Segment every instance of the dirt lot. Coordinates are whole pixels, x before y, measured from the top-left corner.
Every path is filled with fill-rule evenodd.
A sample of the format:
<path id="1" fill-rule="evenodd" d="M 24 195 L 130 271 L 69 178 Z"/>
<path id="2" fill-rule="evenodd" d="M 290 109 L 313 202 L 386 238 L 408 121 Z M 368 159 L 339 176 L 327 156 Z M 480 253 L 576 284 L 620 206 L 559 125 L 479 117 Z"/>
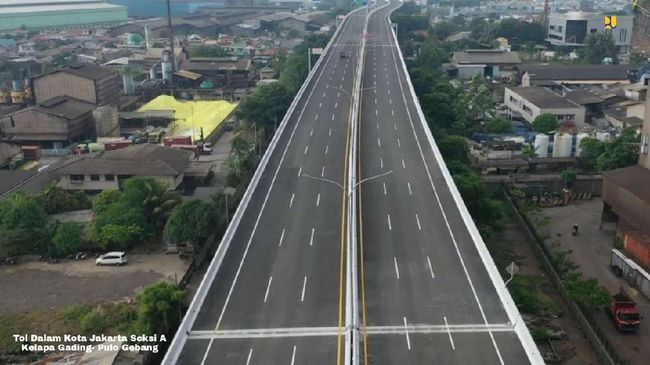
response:
<path id="1" fill-rule="evenodd" d="M 562 299 L 556 292 L 552 283 L 545 275 L 532 249 L 531 244 L 518 226 L 511 220 L 497 242 L 489 242 L 491 252 L 493 247 L 502 253 L 512 249 L 510 258 L 507 253 L 502 257 L 494 257 L 496 262 L 514 260 L 521 269 L 516 275 L 528 275 L 538 277 L 543 293 L 552 300 L 559 313 L 563 313 L 556 318 L 552 318 L 546 325 L 552 329 L 566 332 L 565 340 L 557 341 L 553 343 L 557 352 L 565 355 L 566 359 L 563 364 L 597 365 L 598 361 L 590 345 L 582 335 L 578 327 L 578 323 L 574 321 L 564 305 Z M 539 347 L 542 353 L 550 351 L 550 347 Z"/>
<path id="2" fill-rule="evenodd" d="M 564 250 L 572 250 L 570 257 L 581 269 L 585 276 L 597 278 L 611 293 L 616 293 L 622 285 L 627 292 L 633 296 L 646 323 L 642 323 L 641 328 L 638 334 L 624 334 L 618 333 L 604 311 L 598 311 L 596 318 L 612 343 L 620 350 L 621 354 L 629 358 L 632 364 L 647 364 L 650 357 L 650 327 L 647 322 L 650 321 L 650 302 L 622 279 L 615 276 L 610 269 L 609 264 L 610 253 L 615 235 L 615 228 L 612 224 L 604 225 L 603 229 L 599 230 L 600 215 L 602 211 L 602 199 L 597 199 L 574 202 L 565 207 L 557 207 L 544 209 L 544 213 L 550 220 L 550 237 Z M 574 223 L 579 225 L 579 233 L 576 237 L 571 235 L 571 227 Z"/>
<path id="3" fill-rule="evenodd" d="M 0 288 L 2 288 L 2 300 L 0 300 L 0 316 L 32 309 L 49 309 L 60 308 L 70 304 L 87 303 L 118 300 L 136 293 L 142 288 L 153 282 L 164 280 L 173 281 L 182 277 L 186 269 L 186 264 L 176 255 L 152 254 L 131 254 L 128 265 L 118 267 L 110 266 L 95 266 L 94 258 L 78 261 L 65 261 L 55 264 L 36 262 L 7 266 L 0 266 Z"/>

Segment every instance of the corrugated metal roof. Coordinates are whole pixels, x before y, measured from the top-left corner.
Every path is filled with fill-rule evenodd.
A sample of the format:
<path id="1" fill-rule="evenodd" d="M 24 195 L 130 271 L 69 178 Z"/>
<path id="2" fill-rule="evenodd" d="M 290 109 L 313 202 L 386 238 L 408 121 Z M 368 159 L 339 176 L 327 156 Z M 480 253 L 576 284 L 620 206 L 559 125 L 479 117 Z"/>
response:
<path id="1" fill-rule="evenodd" d="M 0 15 L 45 12 L 58 12 L 78 10 L 104 10 L 125 8 L 123 6 L 99 2 L 91 2 L 93 3 L 63 4 L 39 5 L 4 6 L 0 6 Z"/>

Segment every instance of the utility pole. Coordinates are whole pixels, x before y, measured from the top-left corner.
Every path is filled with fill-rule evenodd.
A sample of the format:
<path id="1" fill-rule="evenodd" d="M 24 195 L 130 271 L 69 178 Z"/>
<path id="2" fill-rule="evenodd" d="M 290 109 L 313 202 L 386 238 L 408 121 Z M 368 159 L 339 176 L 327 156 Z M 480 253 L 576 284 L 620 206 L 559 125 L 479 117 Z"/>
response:
<path id="1" fill-rule="evenodd" d="M 171 52 L 172 64 L 172 72 L 176 72 L 176 62 L 174 48 L 174 36 L 172 24 L 171 12 L 171 8 L 170 1 L 172 0 L 168 0 L 166 1 L 167 11 L 168 25 L 169 39 Z"/>
<path id="2" fill-rule="evenodd" d="M 548 36 L 548 32 L 549 12 L 550 11 L 549 4 L 549 0 L 545 0 L 544 7 L 544 11 L 543 20 L 544 32 L 546 38 Z"/>

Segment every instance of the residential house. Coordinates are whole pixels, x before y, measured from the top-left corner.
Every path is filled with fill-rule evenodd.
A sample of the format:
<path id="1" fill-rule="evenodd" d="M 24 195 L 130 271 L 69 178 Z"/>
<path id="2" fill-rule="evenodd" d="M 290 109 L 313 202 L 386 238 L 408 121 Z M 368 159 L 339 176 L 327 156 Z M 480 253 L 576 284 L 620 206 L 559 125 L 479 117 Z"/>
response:
<path id="1" fill-rule="evenodd" d="M 580 87 L 588 85 L 623 84 L 629 84 L 628 72 L 635 67 L 628 65 L 566 65 L 552 64 L 550 65 L 523 65 L 517 66 L 518 78 L 521 82 L 521 86 L 547 86 L 552 87 L 562 85 L 573 87 Z"/>
<path id="2" fill-rule="evenodd" d="M 511 118 L 521 118 L 532 124 L 536 117 L 542 114 L 549 113 L 555 115 L 559 122 L 572 122 L 577 126 L 582 126 L 585 122 L 585 108 L 565 97 L 545 88 L 539 87 L 505 87 L 504 102 Z"/>
<path id="3" fill-rule="evenodd" d="M 170 190 L 176 189 L 182 183 L 185 176 L 185 170 L 189 167 L 194 156 L 193 152 L 151 144 L 139 144 L 116 150 L 74 156 L 51 172 L 59 177 L 59 187 L 68 190 L 79 190 L 90 192 L 118 189 L 124 180 L 133 176 L 154 178 L 162 183 Z"/>
<path id="4" fill-rule="evenodd" d="M 0 133 L 6 136 L 11 141 L 22 143 L 37 143 L 46 148 L 61 148 L 75 141 L 81 140 L 92 136 L 94 123 L 92 112 L 95 106 L 91 103 L 68 96 L 58 96 L 32 107 L 26 108 L 0 118 Z"/>
<path id="5" fill-rule="evenodd" d="M 121 91 L 119 75 L 116 73 L 91 64 L 77 63 L 65 68 L 41 75 L 33 79 L 34 94 L 36 103 L 41 103 L 59 96 L 69 96 L 96 105 L 118 105 Z"/>
<path id="6" fill-rule="evenodd" d="M 480 50 L 479 49 L 462 51 L 453 53 L 449 71 L 450 76 L 456 76 L 461 79 L 468 79 L 474 77 L 476 74 L 496 79 L 503 78 L 512 78 L 515 74 L 515 66 L 521 64 L 521 60 L 518 53 L 499 49 Z"/>

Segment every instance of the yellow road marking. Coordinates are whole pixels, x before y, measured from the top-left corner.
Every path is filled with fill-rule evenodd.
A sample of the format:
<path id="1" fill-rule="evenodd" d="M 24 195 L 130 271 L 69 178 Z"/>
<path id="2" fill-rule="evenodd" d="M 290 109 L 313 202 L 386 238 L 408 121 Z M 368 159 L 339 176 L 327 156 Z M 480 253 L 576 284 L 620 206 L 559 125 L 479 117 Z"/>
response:
<path id="1" fill-rule="evenodd" d="M 360 252 L 361 293 L 362 305 L 362 332 L 364 344 L 364 365 L 368 365 L 368 350 L 367 327 L 366 312 L 365 289 L 364 255 L 363 228 L 362 192 L 361 183 L 358 187 L 359 191 L 358 197 L 359 211 L 359 230 Z M 358 148 L 361 149 L 361 112 L 359 114 L 359 119 Z M 358 171 L 357 176 L 361 177 L 361 153 L 358 153 Z M 363 92 L 361 92 L 360 101 L 360 111 L 362 110 L 363 104 Z"/>

